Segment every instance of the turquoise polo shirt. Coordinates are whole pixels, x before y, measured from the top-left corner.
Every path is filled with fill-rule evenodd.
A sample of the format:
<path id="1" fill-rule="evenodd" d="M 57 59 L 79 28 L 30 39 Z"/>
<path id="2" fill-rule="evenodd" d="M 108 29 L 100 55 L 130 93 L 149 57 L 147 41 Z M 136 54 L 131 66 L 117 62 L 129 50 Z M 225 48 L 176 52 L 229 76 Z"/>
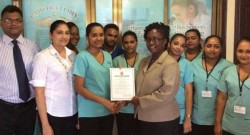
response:
<path id="1" fill-rule="evenodd" d="M 222 120 L 222 127 L 224 130 L 233 134 L 240 135 L 250 135 L 250 78 L 249 78 L 245 81 L 243 86 L 242 89 L 242 95 L 240 98 L 240 91 L 238 81 L 237 66 L 232 66 L 228 68 L 224 71 L 224 72 L 219 83 L 218 88 L 221 92 L 227 93 L 228 97 L 226 103 Z M 236 113 L 234 111 L 234 106 L 238 105 L 240 101 L 241 99 L 241 106 L 246 107 L 246 114 L 242 114 Z"/>
<path id="2" fill-rule="evenodd" d="M 100 96 L 109 100 L 110 100 L 110 69 L 112 66 L 112 59 L 110 54 L 104 51 L 102 51 L 104 55 L 104 60 L 103 64 L 101 64 L 86 50 L 84 50 L 77 55 L 75 59 L 73 73 L 74 74 L 84 78 L 85 84 L 84 88 L 85 87 L 90 91 L 96 95 Z M 87 99 L 79 94 L 78 95 L 78 111 L 79 117 L 96 117 L 105 116 L 111 114 L 111 112 L 105 107 L 101 104 Z"/>
<path id="3" fill-rule="evenodd" d="M 202 91 L 205 91 L 207 75 L 207 73 L 205 69 L 202 64 L 202 58 L 198 58 L 191 62 L 193 66 L 194 72 L 194 95 L 192 117 L 192 122 L 199 125 L 214 125 L 215 111 L 215 105 L 217 94 L 217 86 L 219 82 L 221 76 L 224 69 L 232 65 L 232 63 L 224 59 L 220 59 L 218 63 L 214 68 L 208 79 L 207 85 L 208 91 L 211 91 L 212 95 L 212 97 L 202 97 Z"/>
<path id="4" fill-rule="evenodd" d="M 128 65 L 127 64 L 126 60 L 123 53 L 122 55 L 121 55 L 116 57 L 113 61 L 113 63 L 114 67 L 119 68 L 119 67 L 128 68 L 133 68 Z M 139 67 L 139 65 L 141 60 L 147 56 L 145 55 L 143 55 L 138 53 L 137 56 L 135 63 L 133 69 L 134 67 L 135 73 L 135 77 L 138 71 Z M 134 113 L 134 105 L 130 103 L 128 105 L 121 108 L 119 112 L 126 113 Z"/>
<path id="5" fill-rule="evenodd" d="M 181 125 L 184 121 L 185 115 L 185 107 L 186 109 L 185 100 L 185 84 L 187 84 L 193 82 L 193 69 L 191 63 L 186 59 L 182 56 L 181 56 L 179 61 L 178 63 L 180 67 L 180 78 L 181 80 L 179 89 L 176 95 L 176 99 L 179 105 L 180 111 L 180 123 Z"/>

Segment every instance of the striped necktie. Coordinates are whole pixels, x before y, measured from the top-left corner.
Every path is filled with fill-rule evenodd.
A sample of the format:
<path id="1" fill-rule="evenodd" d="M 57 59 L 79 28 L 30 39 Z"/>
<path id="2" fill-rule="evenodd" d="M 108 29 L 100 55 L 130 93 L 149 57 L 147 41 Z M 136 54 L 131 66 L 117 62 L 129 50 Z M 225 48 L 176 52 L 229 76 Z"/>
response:
<path id="1" fill-rule="evenodd" d="M 16 72 L 18 84 L 19 90 L 19 98 L 23 100 L 23 101 L 27 101 L 29 99 L 30 95 L 30 90 L 28 78 L 26 72 L 25 67 L 22 56 L 21 51 L 17 43 L 17 40 L 13 40 L 12 43 L 14 44 L 13 51 L 14 61 Z"/>

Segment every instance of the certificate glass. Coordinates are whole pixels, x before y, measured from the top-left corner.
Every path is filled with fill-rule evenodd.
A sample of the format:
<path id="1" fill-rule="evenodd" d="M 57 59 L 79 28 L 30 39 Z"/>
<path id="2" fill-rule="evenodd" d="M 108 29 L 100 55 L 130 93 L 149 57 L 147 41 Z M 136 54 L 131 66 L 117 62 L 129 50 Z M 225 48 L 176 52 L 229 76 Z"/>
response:
<path id="1" fill-rule="evenodd" d="M 110 81 L 111 93 L 111 101 L 112 101 L 131 100 L 135 95 L 135 81 L 134 68 L 110 68 Z"/>

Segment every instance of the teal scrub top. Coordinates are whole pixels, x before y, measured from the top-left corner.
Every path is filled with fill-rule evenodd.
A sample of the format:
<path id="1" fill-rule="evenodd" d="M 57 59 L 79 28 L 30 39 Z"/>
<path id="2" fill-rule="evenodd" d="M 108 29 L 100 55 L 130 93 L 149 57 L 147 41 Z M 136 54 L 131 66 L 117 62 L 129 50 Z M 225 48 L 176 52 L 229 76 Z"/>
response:
<path id="1" fill-rule="evenodd" d="M 226 60 L 221 58 L 217 65 L 214 68 L 208 79 L 207 86 L 207 90 L 212 92 L 212 97 L 202 97 L 202 91 L 205 91 L 207 75 L 207 73 L 205 69 L 202 65 L 202 57 L 191 62 L 193 66 L 194 72 L 194 95 L 192 117 L 192 122 L 199 125 L 214 125 L 215 111 L 215 105 L 217 94 L 217 87 L 220 78 L 224 69 L 232 65 L 232 63 Z"/>
<path id="2" fill-rule="evenodd" d="M 237 66 L 231 66 L 225 70 L 221 78 L 218 88 L 221 91 L 228 94 L 228 98 L 226 102 L 226 103 L 222 120 L 222 127 L 224 130 L 233 134 L 240 135 L 250 135 L 250 78 L 249 78 L 245 81 L 243 86 L 242 89 L 242 95 L 240 98 L 240 91 L 239 87 L 237 70 Z M 246 107 L 246 114 L 242 114 L 236 113 L 234 111 L 234 106 L 238 106 L 241 99 L 241 106 Z"/>
<path id="3" fill-rule="evenodd" d="M 135 72 L 135 77 L 138 71 L 139 67 L 139 65 L 141 60 L 147 56 L 145 55 L 144 55 L 137 53 L 137 57 L 135 62 L 134 67 L 130 67 L 129 64 L 128 66 L 125 58 L 123 53 L 122 55 L 116 57 L 113 61 L 113 63 L 114 67 L 119 68 L 119 67 L 128 68 L 134 68 Z M 134 105 L 131 103 L 128 104 L 128 105 L 120 109 L 120 112 L 125 113 L 134 113 Z"/>
<path id="4" fill-rule="evenodd" d="M 180 123 L 181 125 L 184 121 L 185 115 L 185 107 L 186 109 L 185 102 L 185 84 L 187 84 L 193 82 L 193 69 L 191 63 L 186 59 L 182 56 L 181 56 L 179 61 L 178 63 L 180 67 L 180 78 L 181 80 L 179 89 L 176 95 L 176 99 L 179 105 L 180 111 Z"/>
<path id="5" fill-rule="evenodd" d="M 203 51 L 202 51 L 191 61 L 194 61 L 195 60 L 203 57 Z M 185 50 L 181 55 L 182 57 L 186 58 L 185 54 Z"/>
<path id="6" fill-rule="evenodd" d="M 84 50 L 77 55 L 75 59 L 73 73 L 74 74 L 84 78 L 85 80 L 85 87 L 90 91 L 96 95 L 100 96 L 109 100 L 110 100 L 110 69 L 112 66 L 112 59 L 110 54 L 104 51 L 102 51 L 104 56 L 104 60 L 103 64 L 101 64 L 86 50 Z M 101 104 L 87 99 L 79 94 L 78 95 L 78 111 L 79 117 L 95 117 L 106 116 L 110 114 L 112 113 L 105 107 Z"/>

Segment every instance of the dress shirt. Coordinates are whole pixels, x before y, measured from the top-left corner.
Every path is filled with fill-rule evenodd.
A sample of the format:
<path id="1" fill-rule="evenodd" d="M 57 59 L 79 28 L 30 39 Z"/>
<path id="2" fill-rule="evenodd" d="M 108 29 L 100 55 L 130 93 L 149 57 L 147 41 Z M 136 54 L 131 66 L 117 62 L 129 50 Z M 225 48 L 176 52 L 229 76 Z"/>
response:
<path id="1" fill-rule="evenodd" d="M 40 52 L 35 56 L 33 66 L 34 70 L 31 83 L 32 83 L 34 87 L 45 87 L 45 94 L 47 111 L 50 115 L 58 117 L 65 117 L 74 115 L 77 111 L 76 102 L 76 93 L 73 84 L 73 80 L 72 71 L 73 65 L 72 65 L 75 57 L 75 53 L 67 48 L 65 46 L 66 52 L 66 59 L 62 58 L 56 50 L 51 44 L 49 47 L 44 50 Z"/>
<path id="2" fill-rule="evenodd" d="M 19 103 L 23 102 L 19 97 L 19 90 L 15 67 L 14 63 L 13 52 L 13 46 L 12 39 L 8 36 L 4 34 L 3 33 L 3 37 L 0 40 L 0 82 L 0 99 L 11 103 Z M 27 74 L 28 80 L 31 80 L 32 72 L 33 71 L 32 67 L 33 59 L 36 53 L 40 51 L 40 49 L 38 45 L 34 42 L 30 40 L 25 38 L 21 35 L 17 38 L 18 45 L 21 51 L 25 67 Z M 34 91 L 32 85 L 30 85 L 30 99 L 34 98 Z"/>

